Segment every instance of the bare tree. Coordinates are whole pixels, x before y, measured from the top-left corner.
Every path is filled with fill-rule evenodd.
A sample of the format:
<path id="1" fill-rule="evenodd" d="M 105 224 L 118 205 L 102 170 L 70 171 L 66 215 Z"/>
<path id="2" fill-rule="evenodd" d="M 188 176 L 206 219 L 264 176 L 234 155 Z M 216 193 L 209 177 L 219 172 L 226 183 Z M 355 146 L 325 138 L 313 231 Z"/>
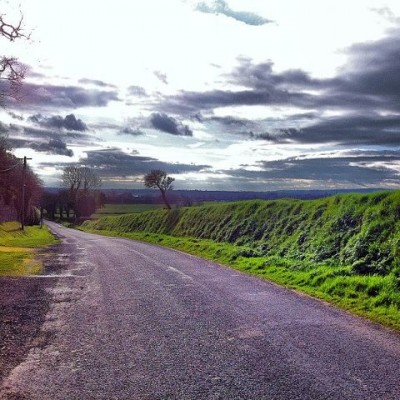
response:
<path id="1" fill-rule="evenodd" d="M 63 185 L 68 191 L 68 202 L 73 210 L 76 217 L 87 216 L 95 203 L 96 192 L 101 186 L 101 180 L 96 173 L 87 167 L 77 166 L 69 166 L 64 168 L 62 177 Z"/>
<path id="2" fill-rule="evenodd" d="M 153 188 L 157 188 L 160 190 L 162 198 L 167 208 L 172 209 L 169 203 L 166 195 L 167 191 L 172 190 L 173 187 L 172 184 L 175 179 L 168 176 L 166 172 L 162 170 L 152 170 L 147 174 L 145 175 L 144 179 L 144 183 L 146 187 Z"/>
<path id="3" fill-rule="evenodd" d="M 0 101 L 2 105 L 6 97 L 17 99 L 20 88 L 26 72 L 26 67 L 19 62 L 17 58 L 3 55 L 4 56 L 0 56 Z M 18 22 L 12 23 L 6 20 L 6 16 L 4 14 L 0 14 L 0 36 L 11 42 L 12 42 L 18 39 L 29 39 L 29 35 L 24 32 L 23 23 L 23 16 L 21 12 L 21 16 Z"/>

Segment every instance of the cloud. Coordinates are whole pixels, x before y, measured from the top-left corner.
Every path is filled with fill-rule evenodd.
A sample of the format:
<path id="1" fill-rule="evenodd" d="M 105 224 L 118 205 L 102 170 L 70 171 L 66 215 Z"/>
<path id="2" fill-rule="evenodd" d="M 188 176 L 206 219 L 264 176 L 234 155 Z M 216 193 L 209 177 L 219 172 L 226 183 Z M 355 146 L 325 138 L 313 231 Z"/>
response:
<path id="1" fill-rule="evenodd" d="M 237 90 L 231 89 L 227 90 L 217 89 L 202 92 L 182 91 L 175 95 L 164 98 L 159 107 L 165 112 L 178 113 L 190 115 L 205 111 L 210 112 L 216 108 L 238 106 L 254 106 L 258 105 L 269 106 L 294 106 L 309 109 L 316 108 L 321 97 L 310 93 L 310 91 L 323 91 L 329 89 L 333 83 L 333 80 L 326 81 L 312 78 L 306 73 L 300 70 L 290 70 L 279 73 L 275 73 L 271 62 L 255 64 L 246 58 L 238 58 L 239 64 L 231 73 L 224 75 L 231 86 L 236 86 Z"/>
<path id="2" fill-rule="evenodd" d="M 43 108 L 68 108 L 91 107 L 105 107 L 112 101 L 120 101 L 116 90 L 105 90 L 93 89 L 75 86 L 64 86 L 44 84 L 36 84 L 25 82 L 21 89 L 20 100 L 8 104 L 9 107 L 16 109 L 38 109 L 43 110 Z"/>
<path id="3" fill-rule="evenodd" d="M 100 80 L 89 79 L 87 78 L 83 78 L 78 81 L 78 82 L 84 84 L 92 85 L 100 87 L 103 87 L 116 88 L 116 86 L 112 84 L 107 83 Z"/>
<path id="4" fill-rule="evenodd" d="M 30 148 L 38 152 L 42 152 L 48 154 L 57 155 L 61 155 L 71 157 L 73 156 L 73 151 L 67 148 L 67 144 L 58 138 L 51 139 L 47 142 L 39 141 L 34 141 L 27 139 L 21 139 L 15 138 L 10 140 L 10 143 L 13 148 Z"/>
<path id="5" fill-rule="evenodd" d="M 167 76 L 166 74 L 161 72 L 162 71 L 153 71 L 154 74 L 162 83 L 167 84 L 168 84 Z"/>
<path id="6" fill-rule="evenodd" d="M 206 165 L 183 164 L 177 163 L 169 163 L 163 162 L 154 158 L 132 154 L 127 154 L 116 148 L 111 149 L 105 149 L 86 152 L 88 157 L 83 160 L 85 164 L 91 167 L 95 167 L 99 169 L 101 173 L 107 176 L 114 176 L 112 175 L 125 176 L 134 175 L 147 173 L 150 169 L 161 169 L 173 174 L 178 174 L 193 171 L 198 171 L 209 166 Z"/>
<path id="7" fill-rule="evenodd" d="M 339 85 L 333 89 L 339 90 L 347 94 L 354 92 L 362 96 L 374 96 L 377 106 L 382 99 L 385 103 L 383 106 L 398 110 L 400 97 L 400 58 L 398 55 L 398 45 L 400 38 L 400 29 L 391 31 L 390 35 L 378 41 L 355 45 L 348 49 L 348 53 L 350 57 L 349 61 L 341 72 L 344 76 L 341 80 Z"/>
<path id="8" fill-rule="evenodd" d="M 84 146 L 98 144 L 99 139 L 91 135 L 80 132 L 70 131 L 57 130 L 44 128 L 37 128 L 30 126 L 23 127 L 14 128 L 13 133 L 10 133 L 10 137 L 15 138 L 23 138 L 29 141 L 33 142 L 36 140 L 41 140 L 45 139 L 49 140 L 53 139 L 57 139 L 68 142 L 69 144 L 80 145 Z"/>
<path id="9" fill-rule="evenodd" d="M 93 135 L 79 131 L 73 131 L 41 125 L 37 126 L 31 125 L 10 124 L 8 125 L 4 125 L 10 141 L 14 147 L 28 147 L 37 150 L 37 144 L 41 144 L 45 143 L 47 146 L 50 142 L 50 146 L 61 149 L 63 148 L 60 143 L 64 143 L 83 146 L 92 145 L 98 145 L 99 139 Z M 36 116 L 32 116 L 26 120 L 28 122 L 32 122 L 31 118 Z M 40 149 L 45 149 L 44 145 Z M 58 150 L 65 152 L 64 150 Z"/>
<path id="10" fill-rule="evenodd" d="M 259 162 L 257 171 L 244 169 L 228 170 L 221 172 L 230 175 L 232 179 L 236 178 L 250 181 L 283 182 L 292 182 L 294 188 L 301 188 L 305 181 L 313 187 L 390 187 L 398 184 L 400 173 L 400 152 L 375 152 L 358 152 L 341 155 L 318 156 L 314 158 L 308 158 L 308 156 L 290 158 L 274 161 L 263 161 Z"/>
<path id="11" fill-rule="evenodd" d="M 238 66 L 225 76 L 231 89 L 210 90 L 202 92 L 186 91 L 164 98 L 158 107 L 161 112 L 189 116 L 200 115 L 198 122 L 205 124 L 213 121 L 224 125 L 228 131 L 239 133 L 241 121 L 246 125 L 242 132 L 247 136 L 250 129 L 253 138 L 279 143 L 335 143 L 341 145 L 397 145 L 400 141 L 400 57 L 398 57 L 398 44 L 400 40 L 400 29 L 393 29 L 383 38 L 377 41 L 354 45 L 346 50 L 349 59 L 334 78 L 318 79 L 299 69 L 275 72 L 272 62 L 255 63 L 244 57 L 238 59 Z M 215 109 L 231 108 L 241 106 L 264 106 L 274 110 L 278 107 L 294 110 L 292 114 L 286 112 L 283 118 L 254 120 L 252 125 L 235 117 L 216 117 L 208 118 L 201 115 L 212 114 Z"/>
<path id="12" fill-rule="evenodd" d="M 233 91 L 234 90 L 214 90 L 203 92 L 181 92 L 181 93 L 166 99 L 159 106 L 163 111 L 168 112 L 178 113 L 186 115 L 191 115 L 200 110 L 205 111 L 210 111 L 216 108 L 248 105 L 246 106 L 263 105 L 281 105 L 293 103 L 307 103 L 307 95 L 297 94 L 291 94 L 285 91 L 272 88 L 269 90 L 252 90 L 254 89 Z"/>
<path id="13" fill-rule="evenodd" d="M 380 8 L 372 8 L 371 10 L 375 12 L 388 21 L 393 23 L 398 24 L 400 20 L 400 18 L 395 15 L 395 14 L 390 8 L 386 7 L 382 7 Z"/>
<path id="14" fill-rule="evenodd" d="M 254 64 L 251 59 L 244 57 L 238 57 L 238 66 L 235 67 L 231 73 L 227 74 L 228 82 L 232 83 L 232 84 L 258 90 L 264 89 L 269 90 L 279 87 L 283 87 L 287 90 L 290 89 L 292 90 L 301 88 L 312 89 L 326 88 L 331 81 L 332 80 L 325 80 L 312 78 L 309 74 L 299 69 L 292 69 L 277 73 L 273 70 L 274 65 L 271 61 Z"/>
<path id="15" fill-rule="evenodd" d="M 70 149 L 68 149 L 66 143 L 57 138 L 55 139 L 51 139 L 48 143 L 32 144 L 31 147 L 32 148 L 37 151 L 42 152 L 49 154 L 63 155 L 65 156 L 72 157 L 74 152 Z"/>
<path id="16" fill-rule="evenodd" d="M 8 126 L 2 122 L 0 120 L 0 134 L 4 135 L 7 134 L 8 134 L 9 130 L 9 126 Z"/>
<path id="17" fill-rule="evenodd" d="M 77 119 L 74 114 L 70 114 L 63 118 L 62 116 L 57 115 L 49 117 L 45 117 L 40 114 L 36 114 L 29 117 L 30 121 L 42 126 L 50 128 L 63 129 L 70 131 L 77 131 L 82 132 L 88 130 L 87 126 L 81 119 Z"/>
<path id="18" fill-rule="evenodd" d="M 8 115 L 12 116 L 10 117 L 16 120 L 23 121 L 24 119 L 25 118 L 21 115 L 15 113 L 11 111 L 10 112 L 9 110 Z"/>
<path id="19" fill-rule="evenodd" d="M 254 13 L 245 11 L 236 11 L 232 10 L 224 0 L 216 0 L 210 5 L 206 4 L 208 3 L 202 2 L 198 3 L 195 10 L 205 13 L 213 14 L 217 15 L 221 14 L 227 17 L 232 18 L 240 22 L 244 23 L 248 25 L 257 26 L 264 25 L 273 22 Z"/>
<path id="20" fill-rule="evenodd" d="M 213 116 L 211 117 L 202 121 L 206 120 L 216 122 L 226 127 L 234 127 L 241 128 L 246 127 L 253 124 L 251 120 L 245 119 L 241 119 L 236 117 L 230 116 L 225 116 L 221 117 L 217 116 Z"/>
<path id="21" fill-rule="evenodd" d="M 341 145 L 391 145 L 398 146 L 400 143 L 400 116 L 394 115 L 385 116 L 372 114 L 368 115 L 358 115 L 353 114 L 336 117 L 326 118 L 309 126 L 299 129 L 294 128 L 281 130 L 275 134 L 265 134 L 264 139 L 276 142 L 321 143 L 333 143 Z"/>
<path id="22" fill-rule="evenodd" d="M 150 117 L 150 122 L 153 128 L 173 135 L 184 136 L 192 136 L 193 132 L 188 126 L 181 123 L 174 118 L 169 116 L 164 113 L 153 113 Z"/>
<path id="23" fill-rule="evenodd" d="M 119 131 L 119 134 L 124 134 L 133 136 L 137 136 L 144 135 L 144 132 L 141 130 L 137 128 L 133 128 L 128 126 L 123 128 Z"/>
<path id="24" fill-rule="evenodd" d="M 148 95 L 146 91 L 143 87 L 133 85 L 128 87 L 128 94 L 132 96 L 141 97 L 147 97 Z"/>

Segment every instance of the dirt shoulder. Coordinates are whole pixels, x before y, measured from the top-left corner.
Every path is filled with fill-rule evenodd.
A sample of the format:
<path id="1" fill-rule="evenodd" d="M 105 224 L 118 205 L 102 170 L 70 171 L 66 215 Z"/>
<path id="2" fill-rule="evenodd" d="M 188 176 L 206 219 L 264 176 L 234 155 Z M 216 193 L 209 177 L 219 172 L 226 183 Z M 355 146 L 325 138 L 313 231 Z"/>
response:
<path id="1" fill-rule="evenodd" d="M 0 277 L 0 383 L 10 372 L 10 371 L 23 361 L 31 348 L 41 346 L 45 344 L 49 338 L 46 338 L 41 331 L 41 327 L 44 322 L 51 303 L 51 298 L 50 289 L 56 285 L 57 277 L 55 274 L 54 278 L 50 277 L 44 278 L 40 276 L 32 277 L 20 277 L 16 278 L 8 277 Z M 60 245 L 55 245 L 48 249 L 40 256 L 44 262 L 46 275 L 57 272 L 59 266 L 52 261 Z"/>

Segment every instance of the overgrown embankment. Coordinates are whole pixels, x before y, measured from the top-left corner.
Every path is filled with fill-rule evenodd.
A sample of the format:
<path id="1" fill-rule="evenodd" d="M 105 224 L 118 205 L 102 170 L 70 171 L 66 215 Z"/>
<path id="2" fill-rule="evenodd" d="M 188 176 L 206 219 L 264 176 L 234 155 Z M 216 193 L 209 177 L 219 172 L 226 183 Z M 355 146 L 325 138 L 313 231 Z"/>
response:
<path id="1" fill-rule="evenodd" d="M 14 222 L 0 224 L 0 276 L 19 276 L 39 273 L 41 270 L 41 263 L 35 259 L 35 250 L 51 244 L 55 243 L 56 241 L 52 234 L 48 231 L 46 227 L 40 228 L 37 226 L 31 226 L 25 227 L 25 230 L 21 232 L 19 223 Z"/>
<path id="2" fill-rule="evenodd" d="M 100 231 L 143 239 L 164 244 L 207 257 L 305 291 L 365 314 L 378 316 L 379 320 L 400 327 L 400 192 L 384 192 L 365 195 L 356 194 L 336 196 L 312 201 L 290 200 L 262 201 L 246 201 L 216 204 L 172 210 L 160 210 L 138 214 L 104 218 L 84 224 L 83 229 Z"/>

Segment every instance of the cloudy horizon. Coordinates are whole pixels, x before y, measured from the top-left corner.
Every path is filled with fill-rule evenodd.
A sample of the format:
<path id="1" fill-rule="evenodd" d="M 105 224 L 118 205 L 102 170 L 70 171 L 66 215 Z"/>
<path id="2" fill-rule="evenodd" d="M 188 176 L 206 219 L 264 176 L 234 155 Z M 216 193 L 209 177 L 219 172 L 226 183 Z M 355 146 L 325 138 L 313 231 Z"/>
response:
<path id="1" fill-rule="evenodd" d="M 73 0 L 62 5 L 48 0 L 24 1 L 20 3 L 26 27 L 32 30 L 31 40 L 6 46 L 7 55 L 17 56 L 29 69 L 17 102 L 8 102 L 1 112 L 0 133 L 7 134 L 16 155 L 31 157 L 30 165 L 47 186 L 59 186 L 62 168 L 75 162 L 93 168 L 101 176 L 104 188 L 143 188 L 142 176 L 151 169 L 164 169 L 176 179 L 175 189 L 267 191 L 285 189 L 397 188 L 400 182 L 400 6 L 393 0 L 365 0 L 325 2 L 307 0 L 295 5 L 291 1 L 225 0 L 201 1 L 180 0 L 116 1 L 111 3 Z"/>

